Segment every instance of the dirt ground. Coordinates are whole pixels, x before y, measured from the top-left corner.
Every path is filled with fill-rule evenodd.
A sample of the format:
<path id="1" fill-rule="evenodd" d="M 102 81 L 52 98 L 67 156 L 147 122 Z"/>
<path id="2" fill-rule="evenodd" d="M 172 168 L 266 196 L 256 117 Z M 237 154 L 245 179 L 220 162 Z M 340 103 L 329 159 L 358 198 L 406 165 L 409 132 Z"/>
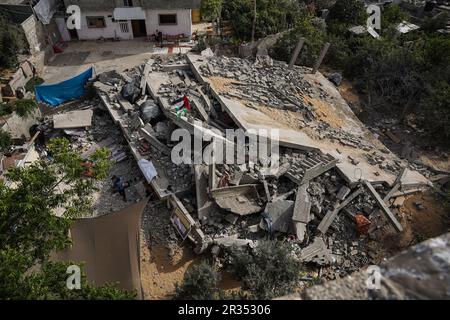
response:
<path id="1" fill-rule="evenodd" d="M 146 246 L 145 241 L 141 241 L 141 280 L 144 291 L 144 298 L 147 300 L 164 300 L 171 299 L 175 292 L 175 284 L 182 283 L 185 273 L 193 266 L 201 262 L 205 257 L 197 255 L 187 246 L 180 246 L 174 251 L 172 257 L 169 256 L 169 250 L 167 247 L 160 245 Z M 218 287 L 228 293 L 239 290 L 241 286 L 239 281 L 235 280 L 229 272 L 221 272 L 221 280 Z"/>
<path id="2" fill-rule="evenodd" d="M 380 264 L 384 259 L 391 257 L 408 248 L 409 247 L 424 241 L 428 239 L 442 235 L 450 230 L 450 210 L 448 205 L 444 205 L 444 200 L 437 194 L 430 191 L 408 196 L 402 208 L 400 208 L 401 217 L 400 221 L 404 229 L 403 233 L 397 233 L 389 226 L 384 227 L 380 237 L 371 242 L 370 246 L 376 254 L 376 258 Z M 416 204 L 420 204 L 424 207 L 419 209 Z"/>

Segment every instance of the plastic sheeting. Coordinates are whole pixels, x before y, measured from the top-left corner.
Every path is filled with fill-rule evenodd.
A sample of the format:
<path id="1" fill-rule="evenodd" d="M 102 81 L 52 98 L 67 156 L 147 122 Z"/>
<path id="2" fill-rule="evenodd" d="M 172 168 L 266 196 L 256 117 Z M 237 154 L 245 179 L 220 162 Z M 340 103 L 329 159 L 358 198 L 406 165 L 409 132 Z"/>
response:
<path id="1" fill-rule="evenodd" d="M 140 240 L 141 218 L 149 199 L 145 199 L 117 212 L 93 218 L 82 218 L 75 221 L 70 230 L 72 245 L 64 250 L 52 253 L 51 260 L 56 261 L 69 261 L 79 264 L 83 263 L 88 280 L 98 286 L 108 283 L 116 283 L 119 288 L 130 291 L 136 290 L 139 299 L 143 298 L 142 286 L 140 276 Z"/>
<path id="2" fill-rule="evenodd" d="M 81 74 L 75 77 L 55 84 L 41 85 L 35 87 L 35 93 L 37 101 L 46 103 L 52 106 L 57 106 L 67 101 L 75 99 L 79 99 L 85 92 L 85 85 L 89 79 L 93 77 L 93 69 L 92 67 L 87 70 Z"/>
<path id="3" fill-rule="evenodd" d="M 40 0 L 33 8 L 38 18 L 44 25 L 48 25 L 51 21 L 51 19 L 57 10 L 57 0 Z"/>

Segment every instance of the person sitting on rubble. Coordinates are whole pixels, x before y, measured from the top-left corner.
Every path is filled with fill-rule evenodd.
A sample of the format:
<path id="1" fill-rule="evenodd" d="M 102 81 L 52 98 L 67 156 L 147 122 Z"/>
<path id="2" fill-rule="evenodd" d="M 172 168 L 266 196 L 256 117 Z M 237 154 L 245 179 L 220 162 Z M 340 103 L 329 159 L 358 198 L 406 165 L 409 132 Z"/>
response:
<path id="1" fill-rule="evenodd" d="M 113 192 L 117 192 L 121 195 L 122 195 L 124 201 L 127 202 L 126 193 L 126 188 L 130 187 L 130 183 L 128 182 L 124 182 L 123 178 L 118 177 L 114 175 L 112 178 L 113 186 Z"/>

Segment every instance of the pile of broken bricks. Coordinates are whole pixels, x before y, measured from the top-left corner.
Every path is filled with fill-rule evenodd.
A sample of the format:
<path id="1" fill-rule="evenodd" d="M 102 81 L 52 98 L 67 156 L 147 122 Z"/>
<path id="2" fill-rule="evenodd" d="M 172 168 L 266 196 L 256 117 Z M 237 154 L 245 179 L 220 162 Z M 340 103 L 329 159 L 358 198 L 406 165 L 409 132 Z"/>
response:
<path id="1" fill-rule="evenodd" d="M 201 121 L 203 130 L 215 129 L 223 133 L 240 125 L 233 120 L 233 115 L 226 112 L 217 98 L 219 94 L 205 81 L 204 76 L 219 76 L 236 80 L 233 86 L 250 100 L 286 110 L 295 110 L 304 115 L 305 125 L 316 128 L 344 144 L 364 150 L 374 165 L 384 164 L 383 152 L 347 133 L 328 128 L 315 118 L 314 109 L 296 93 L 311 95 L 315 92 L 309 82 L 295 75 L 298 69 L 288 70 L 284 64 L 266 59 L 255 63 L 249 60 L 221 57 L 199 57 L 198 60 L 208 60 L 209 67 L 197 69 L 189 56 L 176 55 L 168 57 L 152 58 L 145 64 L 122 73 L 110 72 L 100 75 L 94 85 L 101 101 L 125 139 L 137 163 L 145 159 L 156 171 L 158 175 L 151 177 L 142 172 L 158 198 L 167 201 L 170 207 L 173 225 L 181 239 L 192 240 L 197 254 L 209 250 L 215 257 L 220 257 L 226 248 L 233 246 L 252 249 L 263 239 L 276 239 L 288 241 L 297 247 L 298 256 L 303 262 L 330 268 L 329 278 L 336 278 L 370 263 L 373 255 L 367 247 L 368 241 L 375 237 L 386 224 L 401 233 L 400 213 L 395 207 L 406 193 L 423 191 L 423 187 L 406 183 L 410 171 L 402 162 L 394 162 L 382 168 L 398 175 L 393 184 L 361 179 L 351 184 L 336 167 L 339 161 L 335 156 L 316 150 L 305 150 L 283 146 L 280 150 L 280 165 L 276 172 L 268 172 L 265 163 L 239 164 L 174 164 L 170 157 L 174 144 L 169 137 L 176 128 L 184 128 L 192 133 L 196 121 Z M 187 95 L 193 107 L 183 116 L 177 115 L 171 106 L 173 101 Z M 321 88 L 319 96 L 326 96 L 327 92 Z"/>

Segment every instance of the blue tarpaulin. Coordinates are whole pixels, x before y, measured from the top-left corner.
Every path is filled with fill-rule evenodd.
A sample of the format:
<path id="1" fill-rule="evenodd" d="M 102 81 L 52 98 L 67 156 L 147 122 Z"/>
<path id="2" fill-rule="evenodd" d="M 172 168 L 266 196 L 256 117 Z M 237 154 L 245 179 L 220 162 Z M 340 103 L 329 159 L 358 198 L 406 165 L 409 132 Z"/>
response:
<path id="1" fill-rule="evenodd" d="M 40 85 L 35 87 L 35 93 L 37 101 L 46 103 L 52 106 L 57 106 L 67 101 L 80 98 L 84 94 L 85 90 L 84 88 L 86 83 L 93 75 L 93 68 L 91 67 L 83 73 L 72 78 L 58 83 L 45 85 L 47 84 Z"/>

